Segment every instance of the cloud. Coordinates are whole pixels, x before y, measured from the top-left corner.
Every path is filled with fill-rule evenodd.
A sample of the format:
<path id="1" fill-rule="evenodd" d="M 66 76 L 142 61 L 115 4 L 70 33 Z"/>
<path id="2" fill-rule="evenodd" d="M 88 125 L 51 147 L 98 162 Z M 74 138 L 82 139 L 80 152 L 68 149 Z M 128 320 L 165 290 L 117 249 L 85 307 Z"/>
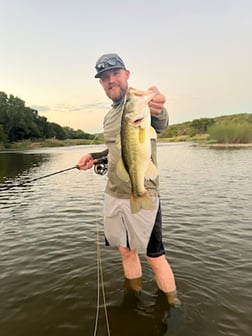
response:
<path id="1" fill-rule="evenodd" d="M 38 111 L 39 112 L 46 112 L 50 110 L 50 107 L 46 105 L 32 105 L 31 108 Z"/>
<path id="2" fill-rule="evenodd" d="M 105 115 L 110 108 L 110 104 L 101 102 L 96 102 L 94 103 L 90 103 L 77 105 L 69 104 L 57 104 L 50 106 L 46 105 L 34 106 L 32 107 L 37 109 L 40 115 L 44 115 L 48 120 L 50 122 L 55 122 L 63 126 L 68 126 L 74 129 L 81 129 L 88 133 L 100 132 L 102 131 L 104 114 Z"/>

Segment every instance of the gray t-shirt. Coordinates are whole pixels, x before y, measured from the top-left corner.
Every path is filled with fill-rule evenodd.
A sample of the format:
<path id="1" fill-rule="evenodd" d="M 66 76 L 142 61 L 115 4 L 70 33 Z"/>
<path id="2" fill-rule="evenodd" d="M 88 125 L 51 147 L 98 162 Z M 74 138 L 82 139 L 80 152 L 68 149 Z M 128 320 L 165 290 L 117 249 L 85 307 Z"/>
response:
<path id="1" fill-rule="evenodd" d="M 107 149 L 100 153 L 90 153 L 94 159 L 107 154 L 108 160 L 108 179 L 105 191 L 113 197 L 126 199 L 130 197 L 131 191 L 131 186 L 130 182 L 121 181 L 116 172 L 116 167 L 121 155 L 121 151 L 119 143 L 120 135 L 121 120 L 124 104 L 124 100 L 121 103 L 112 105 L 112 109 L 105 116 L 103 124 L 105 142 Z M 159 133 L 166 129 L 168 125 L 168 113 L 164 107 L 159 115 L 151 118 L 151 124 L 158 134 Z M 145 180 L 145 187 L 151 196 L 158 196 L 159 181 L 158 177 L 154 180 Z M 151 158 L 154 164 L 157 166 L 157 139 L 151 139 Z"/>

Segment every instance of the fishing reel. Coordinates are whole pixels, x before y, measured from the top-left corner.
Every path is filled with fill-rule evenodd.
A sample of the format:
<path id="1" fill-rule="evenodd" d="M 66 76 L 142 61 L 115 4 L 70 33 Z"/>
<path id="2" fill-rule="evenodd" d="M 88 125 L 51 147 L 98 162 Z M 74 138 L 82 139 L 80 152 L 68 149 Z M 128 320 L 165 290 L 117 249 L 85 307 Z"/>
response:
<path id="1" fill-rule="evenodd" d="M 94 160 L 94 170 L 96 174 L 101 175 L 105 175 L 107 173 L 108 169 L 108 162 L 107 157 L 104 157 Z"/>

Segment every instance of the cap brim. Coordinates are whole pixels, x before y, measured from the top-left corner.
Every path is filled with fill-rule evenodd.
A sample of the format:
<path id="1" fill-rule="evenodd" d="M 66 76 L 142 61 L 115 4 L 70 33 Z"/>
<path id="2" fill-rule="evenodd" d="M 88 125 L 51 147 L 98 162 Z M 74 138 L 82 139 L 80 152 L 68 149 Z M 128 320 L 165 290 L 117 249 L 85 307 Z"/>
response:
<path id="1" fill-rule="evenodd" d="M 125 67 L 116 65 L 115 66 L 111 66 L 108 68 L 102 70 L 97 73 L 94 77 L 96 78 L 100 78 L 101 74 L 102 74 L 107 71 L 115 69 L 121 69 L 126 70 Z"/>

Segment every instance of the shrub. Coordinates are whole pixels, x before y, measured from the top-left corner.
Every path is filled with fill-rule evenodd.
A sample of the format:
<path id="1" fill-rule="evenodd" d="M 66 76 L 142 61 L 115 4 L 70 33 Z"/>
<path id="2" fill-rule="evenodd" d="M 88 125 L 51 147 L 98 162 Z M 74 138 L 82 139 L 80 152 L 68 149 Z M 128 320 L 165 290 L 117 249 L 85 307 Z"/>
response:
<path id="1" fill-rule="evenodd" d="M 227 122 L 213 125 L 208 128 L 209 138 L 211 140 L 213 140 L 218 143 L 235 143 L 239 144 L 244 143 L 251 143 L 252 141 L 252 123 L 246 122 L 238 123 L 231 121 Z"/>

